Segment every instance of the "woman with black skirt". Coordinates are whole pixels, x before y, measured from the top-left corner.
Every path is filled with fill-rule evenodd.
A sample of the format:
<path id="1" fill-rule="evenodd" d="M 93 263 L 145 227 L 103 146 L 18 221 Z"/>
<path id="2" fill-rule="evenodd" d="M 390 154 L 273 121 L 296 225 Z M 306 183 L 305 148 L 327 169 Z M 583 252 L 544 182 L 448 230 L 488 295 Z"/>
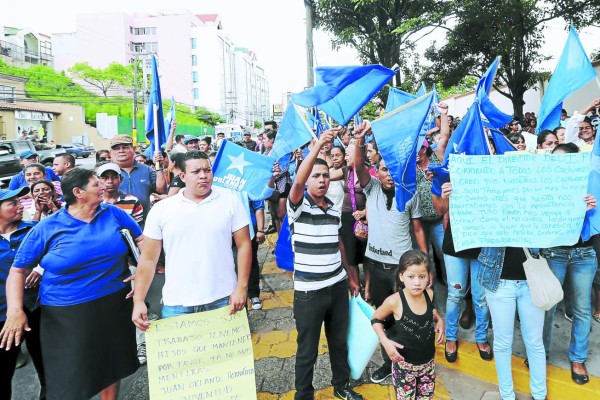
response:
<path id="1" fill-rule="evenodd" d="M 0 335 L 0 346 L 9 349 L 21 342 L 23 330 L 29 330 L 27 317 L 23 310 L 23 291 L 27 272 L 39 264 L 45 271 L 40 286 L 41 314 L 40 332 L 43 360 L 46 377 L 46 394 L 48 400 L 77 400 L 88 399 L 101 392 L 101 399 L 117 399 L 120 380 L 136 371 L 139 366 L 136 349 L 135 328 L 131 321 L 133 306 L 129 294 L 128 246 L 120 234 L 120 229 L 128 229 L 137 242 L 141 242 L 141 231 L 137 223 L 121 209 L 102 203 L 103 189 L 94 171 L 77 168 L 64 174 L 62 184 L 66 207 L 42 221 L 29 232 L 17 253 L 7 281 L 7 319 Z"/>

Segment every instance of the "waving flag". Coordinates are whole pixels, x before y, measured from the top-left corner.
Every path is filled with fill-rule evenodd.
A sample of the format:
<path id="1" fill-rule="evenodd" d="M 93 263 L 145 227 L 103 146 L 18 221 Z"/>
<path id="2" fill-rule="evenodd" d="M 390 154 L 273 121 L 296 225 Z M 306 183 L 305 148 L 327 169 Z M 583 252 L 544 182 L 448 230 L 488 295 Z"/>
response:
<path id="1" fill-rule="evenodd" d="M 270 179 L 272 175 L 273 159 L 269 157 L 244 148 L 229 141 L 224 140 L 221 145 L 217 154 L 213 167 L 213 183 L 218 186 L 238 191 L 247 192 L 250 198 L 259 199 Z"/>
<path id="2" fill-rule="evenodd" d="M 450 154 L 483 155 L 490 155 L 489 146 L 481 119 L 479 106 L 476 100 L 470 108 L 465 116 L 461 121 L 455 132 L 451 136 L 449 140 L 442 165 L 430 168 L 438 178 L 432 181 L 432 193 L 441 197 L 441 188 L 442 184 L 449 181 L 448 162 Z"/>
<path id="3" fill-rule="evenodd" d="M 588 194 L 593 195 L 596 199 L 600 199 L 600 135 L 596 135 L 594 145 L 591 156 L 591 169 L 588 184 Z M 600 233 L 600 210 L 596 207 L 587 212 L 582 231 L 582 238 L 585 242 L 591 237 Z"/>
<path id="4" fill-rule="evenodd" d="M 419 89 L 416 94 L 417 98 L 418 97 L 425 95 L 427 93 L 427 89 L 425 84 L 423 81 Z"/>
<path id="5" fill-rule="evenodd" d="M 269 155 L 279 161 L 283 157 L 288 155 L 308 142 L 315 136 L 312 130 L 295 105 L 290 103 L 284 114 L 272 149 Z"/>
<path id="6" fill-rule="evenodd" d="M 541 103 L 538 120 L 537 133 L 547 129 L 551 130 L 560 125 L 560 118 L 563 100 L 586 84 L 597 76 L 595 71 L 585 51 L 573 26 L 572 25 L 564 48 L 555 70 L 551 78 Z"/>
<path id="7" fill-rule="evenodd" d="M 515 151 L 517 150 L 515 146 L 500 132 L 494 130 L 490 130 L 490 135 L 493 141 L 496 150 L 496 154 L 502 155 L 506 152 Z"/>
<path id="8" fill-rule="evenodd" d="M 498 129 L 504 126 L 512 120 L 512 116 L 504 113 L 494 105 L 488 96 L 493 84 L 499 63 L 500 58 L 498 56 L 492 63 L 478 83 L 476 91 L 476 98 L 478 98 L 480 110 L 487 122 L 483 123 L 489 127 Z"/>
<path id="9" fill-rule="evenodd" d="M 396 88 L 390 87 L 388 94 L 388 100 L 387 98 L 385 113 L 388 113 L 418 98 L 418 96 L 401 90 Z"/>
<path id="10" fill-rule="evenodd" d="M 165 119 L 165 132 L 167 136 L 169 135 L 171 128 L 172 122 L 177 120 L 176 119 L 175 108 L 175 104 L 174 97 L 172 97 L 171 100 L 171 105 L 169 111 L 166 116 Z"/>
<path id="11" fill-rule="evenodd" d="M 162 102 L 160 86 L 156 60 L 155 56 L 152 56 L 152 82 L 145 121 L 145 131 L 147 139 L 151 142 L 150 146 L 153 150 L 158 149 L 166 142 L 165 126 L 163 118 Z M 154 108 L 156 107 L 157 110 L 155 118 Z M 159 121 L 154 121 L 156 117 Z M 158 143 L 155 143 L 155 139 L 157 139 Z"/>
<path id="12" fill-rule="evenodd" d="M 292 100 L 295 104 L 305 107 L 318 106 L 328 115 L 341 125 L 346 125 L 351 118 L 393 77 L 394 71 L 379 65 L 368 65 L 364 66 L 330 67 L 315 67 L 316 79 L 316 85 L 300 93 L 292 95 Z"/>
<path id="13" fill-rule="evenodd" d="M 416 188 L 416 156 L 424 137 L 422 129 L 431 107 L 434 93 L 430 93 L 415 100 L 372 122 L 371 126 L 380 152 L 395 183 L 397 209 L 402 213 L 405 209 L 406 203 L 415 196 Z"/>

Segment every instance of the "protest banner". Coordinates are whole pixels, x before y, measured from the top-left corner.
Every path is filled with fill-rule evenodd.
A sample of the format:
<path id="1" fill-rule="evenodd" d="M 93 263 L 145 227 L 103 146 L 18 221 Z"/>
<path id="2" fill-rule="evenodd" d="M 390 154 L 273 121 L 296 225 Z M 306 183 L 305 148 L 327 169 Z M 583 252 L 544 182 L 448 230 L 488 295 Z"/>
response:
<path id="1" fill-rule="evenodd" d="M 454 244 L 457 251 L 470 248 L 485 247 L 521 247 L 544 248 L 563 245 L 574 245 L 579 239 L 586 210 L 584 199 L 586 193 L 590 168 L 590 153 L 558 154 L 544 154 L 508 153 L 504 155 L 480 156 L 451 155 L 449 168 L 453 189 L 450 199 L 450 215 Z"/>
<path id="2" fill-rule="evenodd" d="M 246 313 L 242 311 L 229 316 L 230 308 L 225 307 L 216 310 L 185 315 L 152 322 L 146 334 L 149 386 L 151 399 L 189 400 L 194 399 L 201 400 L 208 399 L 231 400 L 257 400 L 256 391 L 252 343 Z"/>

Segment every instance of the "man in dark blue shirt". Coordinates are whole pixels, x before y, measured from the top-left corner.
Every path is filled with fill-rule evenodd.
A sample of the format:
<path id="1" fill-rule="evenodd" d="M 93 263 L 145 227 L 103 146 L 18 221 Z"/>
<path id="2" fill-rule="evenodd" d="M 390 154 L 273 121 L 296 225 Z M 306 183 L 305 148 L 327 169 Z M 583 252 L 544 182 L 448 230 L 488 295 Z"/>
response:
<path id="1" fill-rule="evenodd" d="M 162 163 L 163 158 L 161 154 L 157 153 L 154 158 L 155 164 L 162 165 L 157 171 L 147 165 L 136 162 L 134 158 L 136 154 L 134 150 L 132 137 L 125 135 L 117 135 L 110 141 L 111 151 L 111 160 L 120 167 L 123 179 L 120 187 L 123 192 L 130 194 L 138 198 L 144 209 L 144 220 L 151 207 L 150 197 L 152 193 L 165 194 L 167 187 L 165 173 Z"/>

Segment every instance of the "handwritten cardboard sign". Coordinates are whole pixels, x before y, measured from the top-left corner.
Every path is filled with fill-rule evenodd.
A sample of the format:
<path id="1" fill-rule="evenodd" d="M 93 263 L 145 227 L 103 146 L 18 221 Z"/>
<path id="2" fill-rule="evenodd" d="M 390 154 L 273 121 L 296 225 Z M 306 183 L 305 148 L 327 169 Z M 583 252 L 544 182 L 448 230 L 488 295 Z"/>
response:
<path id="1" fill-rule="evenodd" d="M 525 247 L 542 248 L 575 244 L 579 239 L 586 210 L 585 198 L 590 168 L 590 153 L 551 154 L 508 153 L 504 155 L 480 156 L 451 155 L 449 162 L 450 174 L 453 190 L 450 199 L 450 215 L 454 244 L 457 251 L 479 247 Z"/>
<path id="2" fill-rule="evenodd" d="M 213 399 L 226 400 L 257 400 L 256 392 L 253 350 L 246 312 L 238 312 L 230 317 L 228 306 L 216 310 L 186 315 L 152 322 L 146 334 L 147 353 L 150 395 L 150 399 L 195 400 Z"/>

